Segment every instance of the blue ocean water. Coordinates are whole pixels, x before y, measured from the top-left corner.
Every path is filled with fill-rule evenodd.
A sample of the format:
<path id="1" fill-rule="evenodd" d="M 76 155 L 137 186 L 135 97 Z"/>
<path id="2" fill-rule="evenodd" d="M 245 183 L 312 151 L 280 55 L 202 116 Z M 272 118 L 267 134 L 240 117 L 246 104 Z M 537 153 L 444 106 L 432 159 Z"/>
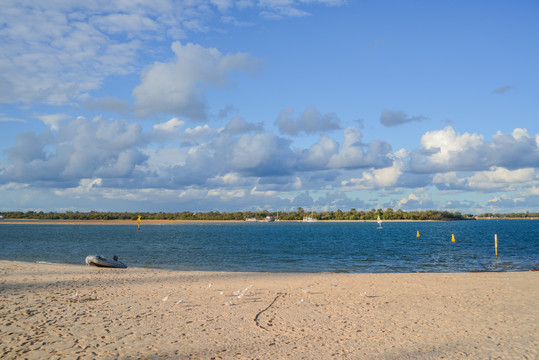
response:
<path id="1" fill-rule="evenodd" d="M 0 224 L 0 259 L 76 264 L 84 264 L 85 257 L 90 254 L 99 254 L 109 258 L 116 255 L 130 267 L 143 267 L 185 270 L 277 272 L 347 272 L 351 273 L 509 271 L 539 269 L 539 220 L 479 220 L 448 222 L 385 222 L 380 230 L 374 222 L 318 222 L 312 223 L 290 222 L 260 223 L 191 223 L 164 225 L 142 225 L 139 232 L 136 225 L 36 225 Z M 498 234 L 498 258 L 495 257 L 494 234 Z M 456 241 L 450 242 L 453 233 Z"/>

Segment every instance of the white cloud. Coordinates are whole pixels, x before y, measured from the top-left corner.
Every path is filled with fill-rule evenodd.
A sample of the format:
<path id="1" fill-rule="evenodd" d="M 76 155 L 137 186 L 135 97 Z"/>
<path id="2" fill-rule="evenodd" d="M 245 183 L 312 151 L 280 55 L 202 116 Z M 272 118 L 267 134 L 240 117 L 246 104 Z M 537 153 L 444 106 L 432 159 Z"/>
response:
<path id="1" fill-rule="evenodd" d="M 251 27 L 255 25 L 253 22 L 245 21 L 241 21 L 236 18 L 232 16 L 222 16 L 220 19 L 221 23 L 233 25 L 237 27 Z"/>
<path id="2" fill-rule="evenodd" d="M 145 15 L 134 13 L 115 13 L 113 14 L 108 14 L 91 18 L 90 22 L 97 28 L 108 34 L 117 34 L 126 33 L 132 36 L 134 34 L 146 32 L 156 32 L 162 27 L 152 19 Z"/>
<path id="3" fill-rule="evenodd" d="M 22 123 L 26 122 L 26 120 L 18 118 L 6 116 L 5 115 L 0 113 L 0 122 L 17 122 Z"/>
<path id="4" fill-rule="evenodd" d="M 158 180 L 170 177 L 170 169 L 176 166 L 181 166 L 185 165 L 189 150 L 185 148 L 167 148 L 163 149 L 146 149 L 142 151 L 147 158 L 145 165 L 145 170 L 151 180 Z M 153 185 L 159 187 L 159 184 Z"/>
<path id="5" fill-rule="evenodd" d="M 220 198 L 220 200 L 224 201 L 228 201 L 236 199 L 245 197 L 245 191 L 243 190 L 230 190 L 214 189 L 210 189 L 207 194 L 210 197 L 216 197 Z"/>
<path id="6" fill-rule="evenodd" d="M 290 149 L 290 143 L 286 140 L 279 138 L 272 134 L 263 133 L 252 136 L 247 134 L 241 135 L 235 144 L 230 149 L 230 168 L 236 171 L 255 176 L 282 175 L 290 172 L 295 162 L 295 159 Z"/>
<path id="7" fill-rule="evenodd" d="M 174 61 L 169 63 L 156 62 L 146 71 L 142 73 L 141 82 L 133 91 L 136 102 L 134 108 L 136 112 L 143 117 L 158 113 L 170 113 L 180 116 L 184 116 L 199 121 L 205 121 L 207 117 L 207 106 L 204 94 L 204 88 L 213 87 L 224 87 L 230 85 L 229 74 L 233 71 L 239 71 L 253 74 L 258 66 L 258 60 L 252 58 L 246 53 L 229 54 L 225 55 L 214 48 L 205 48 L 199 45 L 190 43 L 183 45 L 179 42 L 172 43 L 172 49 L 176 57 Z"/>
<path id="8" fill-rule="evenodd" d="M 539 174 L 536 168 L 526 168 L 514 170 L 510 170 L 500 167 L 492 167 L 486 171 L 479 171 L 471 173 L 459 174 L 456 172 L 452 172 L 441 174 L 436 174 L 433 178 L 433 184 L 437 186 L 440 190 L 449 190 L 472 191 L 486 192 L 513 191 L 523 187 L 528 188 L 539 183 Z"/>
<path id="9" fill-rule="evenodd" d="M 327 168 L 331 157 L 338 153 L 339 148 L 339 144 L 334 140 L 327 136 L 322 136 L 317 143 L 312 145 L 308 150 L 304 150 L 300 158 L 300 168 L 306 170 L 311 170 L 322 169 Z"/>
<path id="10" fill-rule="evenodd" d="M 258 190 L 256 186 L 252 188 L 250 192 L 250 195 L 259 195 L 272 197 L 277 195 L 277 192 L 275 191 L 262 191 Z"/>
<path id="11" fill-rule="evenodd" d="M 391 152 L 391 147 L 387 142 L 376 140 L 368 144 L 362 142 L 363 134 L 356 128 L 351 127 L 344 130 L 344 140 L 341 148 L 339 152 L 331 156 L 328 166 L 331 168 L 347 168 L 351 169 L 355 168 L 376 167 L 384 167 L 390 165 L 391 162 L 387 155 Z"/>
<path id="12" fill-rule="evenodd" d="M 170 133 L 168 132 L 177 133 L 184 125 L 184 121 L 182 121 L 177 118 L 173 118 L 163 123 L 156 124 L 153 126 L 155 131 Z"/>
<path id="13" fill-rule="evenodd" d="M 393 162 L 391 166 L 379 169 L 374 169 L 361 171 L 361 177 L 351 178 L 352 179 L 342 181 L 341 184 L 343 190 L 354 190 L 377 189 L 383 189 L 398 186 L 400 177 L 403 173 L 405 166 L 403 159 L 406 155 L 405 151 L 401 151 L 392 156 Z"/>
<path id="14" fill-rule="evenodd" d="M 261 13 L 261 16 L 271 19 L 279 19 L 287 17 L 303 17 L 312 15 L 308 11 L 300 9 L 301 6 L 307 4 L 323 4 L 329 6 L 339 6 L 346 3 L 346 0 L 298 0 L 300 1 L 292 0 L 259 0 L 258 3 L 260 7 L 264 9 Z"/>
<path id="15" fill-rule="evenodd" d="M 138 124 L 97 118 L 90 120 L 80 117 L 63 123 L 54 131 L 19 133 L 15 145 L 5 151 L 5 160 L 0 160 L 0 191 L 7 192 L 6 184 L 24 184 L 25 189 L 15 190 L 27 204 L 31 199 L 22 197 L 21 193 L 36 194 L 41 188 L 43 198 L 55 204 L 62 198 L 62 208 L 77 207 L 72 199 L 78 198 L 93 203 L 107 200 L 136 204 L 144 200 L 158 207 L 174 198 L 193 209 L 208 209 L 208 196 L 213 208 L 242 209 L 274 204 L 275 208 L 292 206 L 324 206 L 328 208 L 388 205 L 411 209 L 439 207 L 426 192 L 419 192 L 418 187 L 465 198 L 472 193 L 507 193 L 510 198 L 491 202 L 497 206 L 508 203 L 515 209 L 534 204 L 538 197 L 539 177 L 537 166 L 509 168 L 495 165 L 479 170 L 450 170 L 458 165 L 463 154 L 476 157 L 474 150 L 490 161 L 501 159 L 506 162 L 523 149 L 531 149 L 531 154 L 522 156 L 521 165 L 534 161 L 533 149 L 537 147 L 536 136 L 530 136 L 525 129 L 516 129 L 510 134 L 496 133 L 490 143 L 478 134 L 458 134 L 450 128 L 424 134 L 421 152 L 401 150 L 392 153 L 389 144 L 379 141 L 364 143 L 362 133 L 356 128 L 345 129 L 342 145 L 328 135 L 321 136 L 317 142 L 307 147 L 294 147 L 291 141 L 277 135 L 264 132 L 262 124 L 253 124 L 238 116 L 223 127 L 216 128 L 206 124 L 187 128 L 183 120 L 171 118 L 144 131 Z M 419 173 L 410 166 L 412 157 L 419 153 L 431 168 L 428 173 Z M 375 194 L 387 200 L 376 203 L 361 198 L 352 199 L 350 194 Z M 405 188 L 413 189 L 410 196 L 404 198 L 400 195 Z M 14 199 L 16 195 L 9 195 L 5 199 Z"/>
<path id="16" fill-rule="evenodd" d="M 0 14 L 0 44 L 3 56 L 0 56 L 0 102 L 8 103 L 21 102 L 39 102 L 53 104 L 62 104 L 82 93 L 97 88 L 104 78 L 112 74 L 124 74 L 133 69 L 135 55 L 141 43 L 133 40 L 118 42 L 86 22 L 86 17 L 69 17 L 71 11 L 80 6 L 74 3 L 50 2 L 43 4 L 30 1 L 3 2 Z M 87 2 L 83 8 L 87 8 L 85 12 L 100 11 L 96 8 L 91 10 L 92 2 Z"/>
<path id="17" fill-rule="evenodd" d="M 340 128 L 340 120 L 335 113 L 330 113 L 322 115 L 313 105 L 305 110 L 303 114 L 296 120 L 292 119 L 294 111 L 291 107 L 287 107 L 282 110 L 275 122 L 281 133 L 291 135 L 297 135 L 301 133 L 310 134 L 330 131 L 335 130 Z"/>
<path id="18" fill-rule="evenodd" d="M 515 193 L 503 194 L 489 199 L 486 205 L 486 211 L 491 212 L 526 212 L 539 206 L 539 196 L 531 194 L 527 193 Z"/>
<path id="19" fill-rule="evenodd" d="M 257 124 L 249 123 L 242 117 L 237 116 L 232 118 L 226 126 L 224 130 L 225 132 L 233 134 L 238 134 L 252 132 L 262 132 L 264 127 L 263 123 L 261 122 Z"/>
<path id="20" fill-rule="evenodd" d="M 435 174 L 432 179 L 432 183 L 437 186 L 441 190 L 464 190 L 466 187 L 466 179 L 457 175 L 457 172 L 449 172 L 443 173 Z"/>
<path id="21" fill-rule="evenodd" d="M 244 178 L 237 173 L 233 172 L 229 172 L 224 175 L 219 175 L 209 180 L 210 183 L 215 186 L 238 186 L 245 185 L 246 181 Z"/>
<path id="22" fill-rule="evenodd" d="M 59 190 L 55 190 L 54 193 L 59 196 L 67 196 L 76 198 L 80 198 L 89 194 L 93 192 L 102 185 L 102 179 L 98 178 L 93 179 L 80 179 L 78 186 L 70 188 Z M 100 191 L 95 191 L 96 196 Z"/>
<path id="23" fill-rule="evenodd" d="M 476 152 L 477 149 L 483 146 L 484 142 L 484 137 L 481 135 L 465 133 L 463 134 L 457 134 L 452 127 L 446 127 L 446 129 L 428 132 L 421 137 L 421 144 L 424 149 L 429 152 L 428 157 L 430 162 L 440 164 L 448 164 L 455 160 L 456 157 L 461 157 L 462 153 Z"/>
<path id="24" fill-rule="evenodd" d="M 406 124 L 406 123 L 417 122 L 427 120 L 426 116 L 417 116 L 409 117 L 405 112 L 401 111 L 392 111 L 387 109 L 382 112 L 380 117 L 380 121 L 383 125 L 388 127 Z"/>
<path id="25" fill-rule="evenodd" d="M 514 186 L 524 185 L 529 186 L 531 182 L 537 182 L 539 179 L 539 175 L 536 169 L 530 168 L 519 169 L 511 171 L 500 167 L 493 167 L 489 171 L 475 172 L 468 180 L 468 188 L 471 190 L 478 190 L 482 191 L 489 190 L 501 190 L 510 191 L 514 190 Z"/>
<path id="26" fill-rule="evenodd" d="M 180 141 L 183 135 L 181 131 L 185 124 L 184 120 L 180 120 L 175 117 L 167 121 L 153 125 L 153 132 L 147 135 L 149 142 L 154 142 L 162 144 L 170 142 Z"/>
<path id="27" fill-rule="evenodd" d="M 535 138 L 529 135 L 526 129 L 516 128 L 512 134 L 503 134 L 499 132 L 493 136 L 492 142 L 487 142 L 482 135 L 466 133 L 458 134 L 451 126 L 444 129 L 425 133 L 421 139 L 422 150 L 411 154 L 411 169 L 416 172 L 429 173 L 457 171 L 477 171 L 489 169 L 493 166 L 506 168 L 511 170 L 520 168 L 535 167 L 539 162 L 539 147 Z"/>
<path id="28" fill-rule="evenodd" d="M 185 130 L 183 140 L 190 143 L 197 143 L 206 142 L 210 140 L 214 136 L 220 132 L 220 130 L 211 128 L 209 125 L 206 124 L 202 126 L 197 126 L 193 128 L 188 128 Z"/>
<path id="29" fill-rule="evenodd" d="M 433 209 L 434 205 L 431 196 L 428 194 L 419 194 L 411 193 L 407 198 L 403 198 L 398 202 L 396 207 L 405 210 L 424 210 Z"/>
<path id="30" fill-rule="evenodd" d="M 83 106 L 87 109 L 95 112 L 108 111 L 115 112 L 121 114 L 127 114 L 129 110 L 129 103 L 128 101 L 113 97 L 94 98 L 87 96 L 80 96 Z"/>
<path id="31" fill-rule="evenodd" d="M 145 157 L 137 148 L 137 144 L 141 139 L 140 135 L 141 129 L 137 124 L 128 124 L 118 121 L 109 122 L 97 117 L 90 121 L 81 117 L 60 128 L 55 135 L 47 132 L 37 135 L 33 133 L 26 133 L 18 135 L 16 144 L 6 150 L 9 163 L 3 167 L 3 180 L 7 182 L 13 180 L 24 182 L 70 182 L 85 178 L 101 177 L 106 178 L 122 178 L 134 176 L 135 167 L 145 161 Z"/>
<path id="32" fill-rule="evenodd" d="M 211 3 L 215 6 L 221 11 L 227 11 L 234 6 L 234 2 L 231 0 L 210 0 Z"/>
<path id="33" fill-rule="evenodd" d="M 248 1 L 212 0 L 190 1 L 159 0 L 153 1 L 94 0 L 90 1 L 57 1 L 3 0 L 0 15 L 0 84 L 0 103 L 41 103 L 62 105 L 100 87 L 108 77 L 135 73 L 147 66 L 146 58 L 149 45 L 155 48 L 159 42 L 167 43 L 184 38 L 191 32 L 223 31 L 222 26 L 251 26 L 251 21 L 238 20 L 244 10 L 254 8 L 269 16 L 280 17 L 307 15 L 307 11 L 301 10 L 310 3 L 317 3 L 326 6 L 340 5 L 339 1 L 284 1 Z M 124 108 L 125 103 L 109 103 L 87 105 L 92 106 L 104 105 Z M 213 27 L 212 20 L 222 15 L 223 20 L 217 29 Z M 154 110 L 144 106 L 139 111 L 150 113 Z"/>
<path id="34" fill-rule="evenodd" d="M 270 177 L 256 178 L 256 186 L 252 189 L 261 192 L 277 192 L 281 193 L 286 192 L 298 191 L 303 189 L 303 184 L 300 176 L 271 176 Z"/>
<path id="35" fill-rule="evenodd" d="M 488 151 L 487 155 L 489 166 L 501 166 L 510 169 L 515 169 L 529 167 L 536 167 L 539 162 L 539 145 L 537 141 L 539 134 L 534 137 L 530 136 L 527 129 L 515 128 L 511 134 L 503 134 L 499 131 L 493 136 L 492 143 L 488 145 Z"/>
<path id="36" fill-rule="evenodd" d="M 70 116 L 66 114 L 50 114 L 46 115 L 41 115 L 36 117 L 42 121 L 52 129 L 50 130 L 58 131 L 60 128 L 61 123 L 71 118 L 70 117 Z"/>

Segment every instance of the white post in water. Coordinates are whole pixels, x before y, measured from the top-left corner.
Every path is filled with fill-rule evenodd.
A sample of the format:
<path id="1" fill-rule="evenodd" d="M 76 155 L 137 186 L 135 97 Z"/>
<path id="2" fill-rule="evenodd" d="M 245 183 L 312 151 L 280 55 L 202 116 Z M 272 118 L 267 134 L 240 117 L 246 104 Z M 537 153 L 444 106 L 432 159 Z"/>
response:
<path id="1" fill-rule="evenodd" d="M 495 241 L 495 255 L 497 259 L 498 256 L 498 242 L 497 235 L 496 233 L 494 237 Z"/>

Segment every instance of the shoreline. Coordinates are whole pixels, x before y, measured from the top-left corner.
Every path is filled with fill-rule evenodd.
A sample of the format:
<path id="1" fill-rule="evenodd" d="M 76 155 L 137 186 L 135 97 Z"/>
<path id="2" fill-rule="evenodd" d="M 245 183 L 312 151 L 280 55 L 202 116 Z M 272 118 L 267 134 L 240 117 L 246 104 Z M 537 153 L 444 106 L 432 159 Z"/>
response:
<path id="1" fill-rule="evenodd" d="M 125 225 L 138 226 L 138 220 L 50 220 L 28 219 L 0 219 L 0 225 L 11 225 L 15 224 L 22 225 Z M 142 220 L 140 225 L 170 225 L 216 223 L 226 224 L 243 223 L 253 224 L 262 223 L 303 223 L 303 220 L 281 220 L 273 222 L 269 222 L 262 220 L 255 222 L 250 222 L 243 220 Z M 308 224 L 319 223 L 376 223 L 378 220 L 318 220 Z M 383 223 L 421 223 L 444 222 L 452 222 L 448 220 L 383 220 Z M 479 218 L 481 219 L 455 220 L 453 221 L 472 221 L 523 220 L 539 220 L 535 218 L 520 219 L 520 218 L 495 219 Z"/>
<path id="2" fill-rule="evenodd" d="M 539 272 L 539 269 L 533 268 L 528 269 L 506 270 L 490 270 L 486 269 L 482 270 L 478 270 L 443 272 L 440 271 L 436 272 L 418 271 L 398 272 L 351 272 L 342 270 L 336 271 L 321 271 L 317 272 L 299 271 L 232 271 L 184 269 L 179 269 L 172 267 L 146 267 L 128 266 L 127 269 L 166 271 L 190 273 L 210 273 L 233 274 L 269 274 L 312 275 L 324 274 L 365 275 L 369 274 L 373 275 L 378 274 L 448 274 L 464 274 L 468 273 L 472 274 L 483 273 L 509 273 L 532 272 Z M 36 261 L 24 260 L 0 259 L 0 264 L 3 262 L 10 262 L 24 264 L 56 265 L 61 266 L 88 267 L 82 260 L 80 263 L 68 263 L 54 262 L 35 260 Z"/>
<path id="3" fill-rule="evenodd" d="M 125 225 L 138 226 L 138 220 L 48 220 L 26 219 L 4 219 L 0 221 L 0 225 L 4 224 L 7 225 L 17 224 L 22 225 Z M 255 222 L 250 222 L 243 220 L 142 220 L 140 224 L 142 225 L 168 225 L 191 224 L 218 223 L 246 223 L 250 224 L 265 223 L 271 224 L 276 223 L 303 223 L 303 220 L 282 220 L 274 222 L 259 221 Z M 378 220 L 318 220 L 308 224 L 319 223 L 376 223 Z M 425 223 L 432 222 L 440 222 L 444 220 L 383 220 L 384 223 L 396 223 L 401 222 L 405 223 L 416 222 L 421 222 Z M 470 220 L 461 220 L 465 222 Z"/>
<path id="4" fill-rule="evenodd" d="M 296 359 L 325 359 L 329 358 L 358 359 L 430 359 L 537 358 L 539 346 L 539 321 L 536 305 L 539 300 L 539 276 L 536 272 L 470 273 L 396 273 L 358 274 L 334 273 L 235 273 L 167 270 L 138 268 L 110 269 L 77 265 L 32 263 L 0 260 L 0 339 L 3 345 L 0 356 L 7 359 L 26 358 L 33 359 L 57 357 L 79 358 L 226 359 L 279 358 Z"/>

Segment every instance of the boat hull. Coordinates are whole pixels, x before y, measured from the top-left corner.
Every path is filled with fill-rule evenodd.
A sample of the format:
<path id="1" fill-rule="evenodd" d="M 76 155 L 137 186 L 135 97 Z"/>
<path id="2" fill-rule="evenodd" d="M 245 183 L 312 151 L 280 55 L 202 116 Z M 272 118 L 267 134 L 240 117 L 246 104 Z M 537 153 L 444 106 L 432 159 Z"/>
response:
<path id="1" fill-rule="evenodd" d="M 99 267 L 118 268 L 127 268 L 127 265 L 119 261 L 108 259 L 105 258 L 99 255 L 90 255 L 86 257 L 85 261 L 87 265 L 91 265 Z"/>

